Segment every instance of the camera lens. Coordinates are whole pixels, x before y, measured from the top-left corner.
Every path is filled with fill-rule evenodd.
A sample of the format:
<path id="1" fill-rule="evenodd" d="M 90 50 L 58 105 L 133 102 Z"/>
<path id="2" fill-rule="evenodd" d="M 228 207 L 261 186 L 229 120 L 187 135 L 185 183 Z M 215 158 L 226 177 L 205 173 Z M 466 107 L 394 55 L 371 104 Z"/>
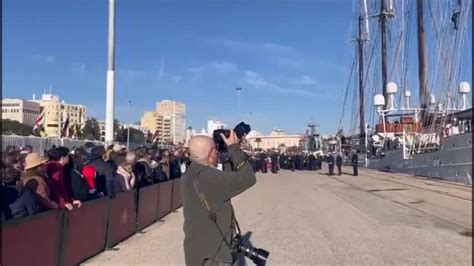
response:
<path id="1" fill-rule="evenodd" d="M 263 249 L 254 248 L 254 247 L 247 243 L 248 244 L 242 244 L 240 247 L 240 251 L 247 257 L 252 260 L 255 264 L 259 265 L 264 263 L 267 260 L 270 253 L 267 251 Z"/>

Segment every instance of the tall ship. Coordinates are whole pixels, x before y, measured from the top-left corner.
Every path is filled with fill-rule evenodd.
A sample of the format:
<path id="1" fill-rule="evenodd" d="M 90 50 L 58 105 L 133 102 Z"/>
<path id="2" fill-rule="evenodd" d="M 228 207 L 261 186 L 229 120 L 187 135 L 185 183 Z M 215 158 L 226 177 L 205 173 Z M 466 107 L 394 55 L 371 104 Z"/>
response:
<path id="1" fill-rule="evenodd" d="M 342 146 L 346 154 L 354 151 L 359 152 L 359 163 L 369 168 L 462 183 L 472 185 L 472 108 L 469 102 L 472 82 L 471 47 L 472 13 L 470 0 L 449 0 L 441 1 L 419 0 L 403 0 L 399 1 L 381 0 L 376 1 L 360 0 L 356 6 L 354 14 L 356 25 L 354 32 L 355 53 L 348 84 L 346 89 L 338 129 L 339 133 L 344 130 L 344 114 L 351 113 L 350 121 L 354 121 L 348 128 Z"/>

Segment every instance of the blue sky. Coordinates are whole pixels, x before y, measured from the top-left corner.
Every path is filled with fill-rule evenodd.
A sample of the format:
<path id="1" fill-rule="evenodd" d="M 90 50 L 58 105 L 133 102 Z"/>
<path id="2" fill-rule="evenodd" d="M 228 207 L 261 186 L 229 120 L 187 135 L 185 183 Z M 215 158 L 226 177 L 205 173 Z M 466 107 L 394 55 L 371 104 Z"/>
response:
<path id="1" fill-rule="evenodd" d="M 170 99 L 187 103 L 186 125 L 198 129 L 204 127 L 207 119 L 215 117 L 231 126 L 243 119 L 255 129 L 267 134 L 274 126 L 291 133 L 303 133 L 309 119 L 314 118 L 323 133 L 335 133 L 340 112 L 343 90 L 346 86 L 354 46 L 351 42 L 350 26 L 353 12 L 351 0 L 279 1 L 188 1 L 116 0 L 116 118 L 122 121 L 138 121 L 144 111 L 153 110 L 157 100 Z M 68 102 L 88 105 L 88 115 L 101 119 L 105 117 L 105 95 L 107 56 L 108 0 L 61 1 L 5 0 L 3 4 L 3 97 L 31 98 L 34 92 L 38 96 L 51 85 L 54 93 Z M 241 114 L 238 113 L 236 87 L 243 88 L 241 96 Z M 127 100 L 132 100 L 132 112 L 127 107 Z"/>

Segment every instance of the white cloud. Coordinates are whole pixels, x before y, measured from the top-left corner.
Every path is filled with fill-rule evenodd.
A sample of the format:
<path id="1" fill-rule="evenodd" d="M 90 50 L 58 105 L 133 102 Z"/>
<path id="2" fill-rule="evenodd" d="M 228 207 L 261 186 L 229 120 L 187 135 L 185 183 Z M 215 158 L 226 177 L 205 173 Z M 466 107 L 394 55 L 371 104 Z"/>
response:
<path id="1" fill-rule="evenodd" d="M 313 85 L 317 83 L 316 80 L 306 75 L 303 75 L 299 77 L 292 81 L 293 84 L 300 85 L 304 85 L 308 86 Z"/>
<path id="2" fill-rule="evenodd" d="M 164 59 L 162 56 L 160 60 L 160 65 L 158 73 L 158 80 L 161 81 L 162 77 L 163 79 L 164 73 Z"/>
<path id="3" fill-rule="evenodd" d="M 174 83 L 178 84 L 182 79 L 182 76 L 180 75 L 170 75 L 171 79 L 175 82 Z"/>
<path id="4" fill-rule="evenodd" d="M 86 64 L 84 63 L 72 63 L 71 66 L 71 71 L 74 73 L 84 73 L 86 70 Z"/>
<path id="5" fill-rule="evenodd" d="M 335 72 L 342 74 L 346 72 L 345 67 L 340 65 L 333 62 L 328 61 L 315 56 L 309 55 L 300 54 L 295 56 L 278 56 L 276 59 L 276 64 L 281 68 L 286 69 L 290 69 L 298 71 L 308 71 L 308 69 L 314 69 L 325 73 L 330 72 L 334 73 Z"/>
<path id="6" fill-rule="evenodd" d="M 45 63 L 54 63 L 56 59 L 54 56 L 48 55 L 40 55 L 36 54 L 38 55 L 33 55 L 32 58 L 34 60 L 43 61 Z"/>
<path id="7" fill-rule="evenodd" d="M 118 76 L 124 79 L 124 81 L 126 81 L 128 82 L 140 80 L 146 78 L 147 74 L 148 73 L 144 71 L 132 70 L 128 69 L 118 70 Z"/>
<path id="8" fill-rule="evenodd" d="M 210 68 L 215 71 L 219 73 L 229 73 L 237 71 L 238 69 L 237 65 L 227 62 L 211 62 L 209 65 Z"/>
<path id="9" fill-rule="evenodd" d="M 211 61 L 209 62 L 204 62 L 197 66 L 187 67 L 186 70 L 190 75 L 190 79 L 196 81 L 209 76 L 215 77 L 215 75 L 225 75 L 227 78 L 229 75 L 236 74 L 236 79 L 239 74 L 239 67 L 235 64 L 231 62 L 223 61 Z"/>
<path id="10" fill-rule="evenodd" d="M 242 41 L 225 39 L 211 38 L 206 39 L 213 44 L 219 45 L 235 50 L 241 50 L 258 52 L 262 52 L 275 54 L 297 54 L 298 52 L 296 49 L 290 46 L 282 44 L 278 44 L 273 42 L 262 42 Z"/>
<path id="11" fill-rule="evenodd" d="M 272 91 L 277 93 L 290 95 L 309 96 L 316 96 L 316 94 L 308 90 L 292 88 L 280 86 L 267 80 L 259 74 L 253 71 L 244 71 L 244 81 L 258 89 L 264 89 Z"/>

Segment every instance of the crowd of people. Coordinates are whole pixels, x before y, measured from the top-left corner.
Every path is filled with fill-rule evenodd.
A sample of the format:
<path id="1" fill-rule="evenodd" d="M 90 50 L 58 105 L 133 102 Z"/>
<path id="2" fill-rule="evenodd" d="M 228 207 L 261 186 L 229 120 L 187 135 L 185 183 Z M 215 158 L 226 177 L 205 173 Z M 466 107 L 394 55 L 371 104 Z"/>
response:
<path id="1" fill-rule="evenodd" d="M 70 149 L 66 147 L 53 147 L 45 152 L 44 158 L 34 151 L 30 145 L 23 148 L 9 146 L 2 154 L 1 176 L 2 180 L 2 216 L 3 220 L 28 216 L 54 209 L 62 209 L 70 211 L 80 207 L 83 202 L 92 200 L 102 197 L 109 197 L 114 198 L 117 193 L 124 192 L 181 177 L 191 163 L 187 149 L 174 149 L 164 150 L 157 147 L 141 147 L 133 151 L 119 145 L 112 145 L 107 147 L 94 145 L 91 141 L 82 146 Z"/>
<path id="2" fill-rule="evenodd" d="M 66 147 L 54 147 L 44 152 L 44 158 L 38 153 L 33 152 L 33 147 L 27 146 L 22 148 L 10 146 L 3 152 L 1 169 L 2 187 L 2 215 L 4 220 L 32 215 L 41 212 L 54 209 L 64 209 L 70 211 L 81 206 L 83 202 L 107 196 L 113 198 L 117 193 L 124 192 L 181 177 L 189 167 L 191 163 L 189 152 L 186 148 L 164 150 L 155 146 L 138 148 L 133 151 L 124 146 L 116 145 L 105 147 L 88 142 L 83 146 L 70 149 Z M 307 170 L 311 171 L 322 170 L 323 162 L 327 162 L 329 175 L 334 175 L 334 167 L 338 168 L 336 173 L 341 176 L 341 169 L 343 162 L 342 156 L 338 154 L 328 154 L 324 156 L 318 153 L 281 153 L 277 151 L 271 152 L 251 152 L 249 160 L 254 172 L 266 173 L 270 171 L 277 174 L 280 169 L 293 170 Z M 352 163 L 354 170 L 354 175 L 357 175 L 357 158 L 353 158 Z"/>

